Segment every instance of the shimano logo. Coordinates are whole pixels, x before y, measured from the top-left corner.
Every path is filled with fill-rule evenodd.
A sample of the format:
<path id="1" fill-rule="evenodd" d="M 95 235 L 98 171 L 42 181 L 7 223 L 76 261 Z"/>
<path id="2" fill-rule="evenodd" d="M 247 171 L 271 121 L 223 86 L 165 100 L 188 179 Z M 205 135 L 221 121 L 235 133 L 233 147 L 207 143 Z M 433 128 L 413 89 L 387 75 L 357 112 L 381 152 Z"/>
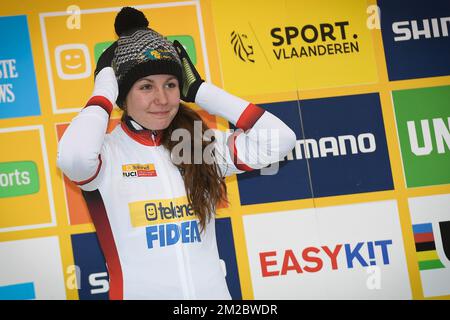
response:
<path id="1" fill-rule="evenodd" d="M 448 26 L 450 22 L 450 17 L 442 17 L 440 18 L 423 19 L 422 21 L 413 20 L 409 21 L 400 21 L 392 23 L 392 29 L 395 34 L 394 41 L 398 42 L 403 41 L 424 39 L 445 37 L 449 37 L 449 30 Z"/>
<path id="2" fill-rule="evenodd" d="M 297 140 L 295 147 L 287 156 L 286 160 L 295 160 L 314 158 L 325 158 L 329 156 L 344 156 L 348 154 L 371 153 L 376 151 L 376 143 L 375 136 L 370 133 L 364 133 L 357 136 L 349 135 L 344 135 L 336 137 L 324 137 L 319 139 L 318 141 L 314 139 L 307 139 Z"/>

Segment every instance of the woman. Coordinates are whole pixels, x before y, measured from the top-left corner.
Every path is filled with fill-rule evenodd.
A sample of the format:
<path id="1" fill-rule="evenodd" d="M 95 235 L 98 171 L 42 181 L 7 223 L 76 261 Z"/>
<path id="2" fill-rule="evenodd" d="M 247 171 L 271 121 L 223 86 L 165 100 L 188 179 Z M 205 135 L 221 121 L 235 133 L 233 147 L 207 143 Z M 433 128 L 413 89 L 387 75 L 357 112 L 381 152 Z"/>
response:
<path id="1" fill-rule="evenodd" d="M 57 164 L 63 172 L 82 189 L 106 261 L 110 279 L 110 299 L 231 299 L 219 259 L 216 241 L 214 219 L 216 204 L 226 199 L 225 176 L 262 168 L 282 159 L 295 145 L 296 135 L 280 120 L 268 112 L 203 81 L 193 66 L 183 47 L 177 42 L 173 44 L 149 27 L 143 12 L 127 7 L 121 10 L 115 20 L 115 29 L 120 38 L 102 54 L 97 65 L 93 94 L 86 106 L 73 120 L 59 143 Z M 194 102 L 208 112 L 223 117 L 245 132 L 226 133 L 215 130 L 213 139 L 206 139 L 194 129 L 199 122 L 202 134 L 208 129 L 196 113 L 181 103 L 180 98 L 187 102 Z M 121 123 L 109 134 L 105 134 L 114 101 L 124 112 Z M 263 139 L 257 136 L 261 130 L 277 130 L 279 140 L 271 140 L 266 134 Z M 180 133 L 188 132 L 190 141 L 187 148 L 180 148 Z M 194 159 L 198 144 L 204 157 L 200 163 Z"/>

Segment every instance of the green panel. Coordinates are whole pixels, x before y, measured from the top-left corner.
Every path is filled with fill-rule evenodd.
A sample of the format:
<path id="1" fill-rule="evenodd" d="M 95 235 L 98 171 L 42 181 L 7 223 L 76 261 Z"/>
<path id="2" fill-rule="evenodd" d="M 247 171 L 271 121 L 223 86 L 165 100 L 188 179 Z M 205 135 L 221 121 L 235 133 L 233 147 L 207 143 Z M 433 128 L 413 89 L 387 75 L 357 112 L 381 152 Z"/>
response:
<path id="1" fill-rule="evenodd" d="M 393 99 L 396 117 L 397 126 L 401 149 L 403 164 L 408 187 L 414 187 L 444 184 L 450 184 L 450 86 L 437 87 L 395 91 L 393 93 Z M 408 122 L 411 123 L 408 129 Z"/>

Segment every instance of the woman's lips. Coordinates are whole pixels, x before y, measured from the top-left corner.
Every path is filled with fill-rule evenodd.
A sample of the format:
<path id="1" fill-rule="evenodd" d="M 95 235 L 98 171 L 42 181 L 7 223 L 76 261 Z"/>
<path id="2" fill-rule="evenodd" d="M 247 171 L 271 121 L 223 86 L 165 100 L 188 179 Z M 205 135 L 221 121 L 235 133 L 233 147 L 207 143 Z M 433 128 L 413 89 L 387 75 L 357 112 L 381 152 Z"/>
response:
<path id="1" fill-rule="evenodd" d="M 169 111 L 164 111 L 166 112 L 151 112 L 149 113 L 153 115 L 164 116 L 169 114 Z"/>

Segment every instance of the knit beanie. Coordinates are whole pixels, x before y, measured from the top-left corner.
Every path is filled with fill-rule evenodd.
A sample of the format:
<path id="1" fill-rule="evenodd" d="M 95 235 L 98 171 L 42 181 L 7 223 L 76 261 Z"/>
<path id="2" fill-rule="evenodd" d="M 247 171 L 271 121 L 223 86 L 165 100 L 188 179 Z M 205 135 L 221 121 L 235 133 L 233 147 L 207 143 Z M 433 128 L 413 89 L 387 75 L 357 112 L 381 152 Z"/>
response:
<path id="1" fill-rule="evenodd" d="M 181 62 L 175 49 L 172 43 L 157 32 L 148 27 L 148 21 L 143 13 L 136 9 L 129 7 L 123 7 L 115 19 L 115 29 L 116 33 L 119 37 L 112 64 L 118 82 L 119 90 L 119 94 L 116 103 L 119 107 L 123 108 L 126 97 L 133 84 L 138 80 L 149 75 L 162 74 L 168 74 L 176 76 L 180 84 L 182 83 L 182 75 Z"/>

